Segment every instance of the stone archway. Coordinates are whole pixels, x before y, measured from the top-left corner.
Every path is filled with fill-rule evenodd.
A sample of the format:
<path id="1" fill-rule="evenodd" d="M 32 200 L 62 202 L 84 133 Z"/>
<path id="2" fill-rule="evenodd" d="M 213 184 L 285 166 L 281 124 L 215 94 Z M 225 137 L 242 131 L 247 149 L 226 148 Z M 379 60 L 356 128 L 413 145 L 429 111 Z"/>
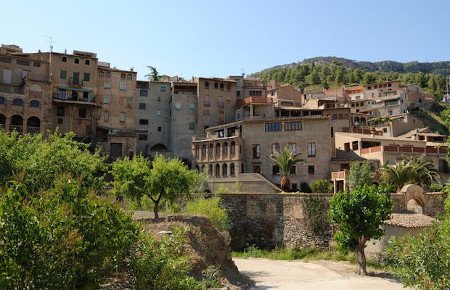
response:
<path id="1" fill-rule="evenodd" d="M 422 214 L 426 214 L 425 203 L 425 197 L 423 188 L 417 185 L 413 184 L 408 184 L 410 185 L 406 185 L 401 189 L 400 193 L 405 195 L 404 196 L 404 200 L 406 209 L 409 211 Z"/>

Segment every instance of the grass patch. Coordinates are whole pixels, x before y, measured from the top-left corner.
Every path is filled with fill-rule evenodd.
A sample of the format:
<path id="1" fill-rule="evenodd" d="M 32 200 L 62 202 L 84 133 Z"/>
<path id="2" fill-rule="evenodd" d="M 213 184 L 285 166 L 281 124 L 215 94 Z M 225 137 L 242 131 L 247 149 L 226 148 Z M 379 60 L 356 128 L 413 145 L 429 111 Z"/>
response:
<path id="1" fill-rule="evenodd" d="M 252 246 L 243 251 L 239 252 L 233 251 L 231 256 L 238 258 L 263 258 L 271 260 L 301 260 L 306 261 L 319 260 L 342 261 L 347 261 L 353 264 L 357 264 L 355 255 L 352 251 L 345 254 L 335 249 L 306 248 L 299 249 L 279 248 L 271 250 L 259 249 L 254 246 Z M 367 258 L 367 265 L 372 268 L 384 270 L 386 267 L 381 263 Z"/>

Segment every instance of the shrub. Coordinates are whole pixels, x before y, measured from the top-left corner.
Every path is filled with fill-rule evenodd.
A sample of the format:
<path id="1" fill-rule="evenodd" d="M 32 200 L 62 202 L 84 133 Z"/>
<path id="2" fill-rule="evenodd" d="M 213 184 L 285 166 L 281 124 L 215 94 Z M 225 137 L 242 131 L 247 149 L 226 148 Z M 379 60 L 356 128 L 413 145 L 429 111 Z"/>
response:
<path id="1" fill-rule="evenodd" d="M 209 265 L 206 269 L 202 271 L 202 275 L 203 281 L 205 288 L 209 289 L 210 288 L 219 288 L 222 286 L 220 280 L 222 276 L 222 272 L 218 266 L 214 265 Z"/>
<path id="2" fill-rule="evenodd" d="M 300 187 L 300 192 L 309 193 L 313 192 L 312 191 L 308 183 L 306 182 L 301 182 Z"/>
<path id="3" fill-rule="evenodd" d="M 317 179 L 311 184 L 311 188 L 312 192 L 317 193 L 329 193 L 333 192 L 333 184 L 327 180 L 321 179 Z"/>
<path id="4" fill-rule="evenodd" d="M 129 250 L 137 239 L 137 230 L 130 217 L 124 214 L 120 209 L 104 202 L 69 178 L 65 177 L 57 182 L 54 188 L 39 195 L 30 195 L 24 186 L 18 185 L 8 189 L 2 195 L 0 199 L 0 266 L 2 270 L 0 278 L 0 289 L 67 289 L 94 288 L 99 281 L 114 270 L 122 266 L 124 261 L 129 255 Z"/>
<path id="5" fill-rule="evenodd" d="M 197 282 L 194 278 L 188 275 L 190 267 L 188 258 L 182 254 L 184 242 L 184 230 L 180 228 L 173 228 L 173 236 L 165 236 L 159 241 L 154 238 L 145 232 L 141 233 L 138 245 L 134 252 L 131 261 L 131 271 L 134 282 L 137 289 L 175 289 L 180 290 L 203 289 L 203 283 Z"/>
<path id="6" fill-rule="evenodd" d="M 220 197 L 213 197 L 208 199 L 202 198 L 198 198 L 188 202 L 186 205 L 186 212 L 190 214 L 196 214 L 203 215 L 209 218 L 212 223 L 216 228 L 220 232 L 224 231 L 228 229 L 228 215 L 226 209 L 220 206 Z"/>

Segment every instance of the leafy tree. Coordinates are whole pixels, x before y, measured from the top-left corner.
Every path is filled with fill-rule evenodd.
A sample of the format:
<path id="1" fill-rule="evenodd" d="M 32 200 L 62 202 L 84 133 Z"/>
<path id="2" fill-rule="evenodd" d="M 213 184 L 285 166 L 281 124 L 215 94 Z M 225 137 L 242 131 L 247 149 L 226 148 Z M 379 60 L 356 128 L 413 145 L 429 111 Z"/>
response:
<path id="1" fill-rule="evenodd" d="M 293 166 L 297 163 L 303 161 L 300 157 L 299 158 L 300 154 L 295 154 L 287 147 L 283 147 L 279 152 L 271 154 L 270 157 L 279 167 L 280 173 L 280 185 L 282 190 L 289 190 L 290 186 L 290 181 L 288 177 L 290 171 Z"/>
<path id="2" fill-rule="evenodd" d="M 315 179 L 311 185 L 312 192 L 317 193 L 328 193 L 333 192 L 333 184 L 327 180 L 321 179 L 317 179 L 316 181 Z"/>
<path id="3" fill-rule="evenodd" d="M 146 77 L 150 80 L 153 81 L 159 81 L 160 78 L 159 73 L 155 67 L 151 66 L 146 66 L 150 69 L 150 73 L 145 76 Z"/>
<path id="4" fill-rule="evenodd" d="M 93 154 L 89 151 L 88 145 L 73 140 L 74 135 L 70 133 L 63 136 L 57 133 L 52 134 L 45 140 L 41 134 L 33 135 L 28 135 L 21 136 L 15 132 L 11 133 L 0 131 L 0 162 L 3 163 L 0 170 L 1 174 L 0 179 L 0 184 L 4 184 L 16 176 L 20 176 L 21 180 L 29 192 L 36 192 L 46 190 L 52 188 L 57 177 L 63 174 L 68 174 L 81 181 L 86 188 L 93 187 L 100 189 L 103 185 L 103 178 L 101 173 L 105 168 L 104 159 L 100 157 L 98 151 Z"/>
<path id="5" fill-rule="evenodd" d="M 392 211 L 392 202 L 390 196 L 386 194 L 384 188 L 373 185 L 366 185 L 356 188 L 351 191 L 340 192 L 332 196 L 330 203 L 329 216 L 331 222 L 337 225 L 338 230 L 335 235 L 335 239 L 341 251 L 355 251 L 359 268 L 359 275 L 367 275 L 365 251 L 366 242 L 372 239 L 380 238 L 384 232 L 380 225 L 388 218 Z"/>
<path id="6" fill-rule="evenodd" d="M 411 167 L 412 176 L 411 180 L 423 187 L 429 187 L 432 182 L 438 182 L 440 178 L 439 175 L 438 170 L 433 162 L 429 160 L 426 160 L 424 155 L 419 155 L 421 156 L 416 156 L 409 160 L 407 165 Z"/>
<path id="7" fill-rule="evenodd" d="M 117 207 L 102 200 L 69 176 L 64 176 L 55 181 L 55 187 L 38 195 L 29 193 L 24 185 L 15 184 L 0 193 L 0 266 L 0 289 L 90 289 L 95 288 L 100 280 L 106 278 L 115 269 L 124 266 L 123 261 L 129 257 L 129 250 L 137 240 L 138 229 L 133 223 L 130 216 L 126 215 Z"/>
<path id="8" fill-rule="evenodd" d="M 139 201 L 145 193 L 152 201 L 154 205 L 153 209 L 155 218 L 159 218 L 159 209 L 160 203 L 164 200 L 170 204 L 174 202 L 177 197 L 184 195 L 189 195 L 191 188 L 196 184 L 197 176 L 196 171 L 190 170 L 184 165 L 180 159 L 168 159 L 161 155 L 157 155 L 151 164 L 142 157 L 136 156 L 131 160 L 127 158 L 116 161 L 113 165 L 112 173 L 115 179 L 113 184 L 114 190 L 117 194 L 123 194 L 139 202 Z"/>
<path id="9" fill-rule="evenodd" d="M 371 177 L 372 171 L 369 164 L 367 162 L 363 163 L 353 162 L 352 164 L 351 162 L 348 178 L 348 187 L 350 191 L 354 190 L 356 188 L 364 185 L 368 185 L 372 184 L 372 179 Z"/>
<path id="10" fill-rule="evenodd" d="M 381 174 L 381 178 L 384 184 L 391 184 L 398 191 L 405 185 L 411 182 L 412 175 L 411 168 L 405 160 L 401 160 L 393 165 L 385 164 L 382 169 Z"/>

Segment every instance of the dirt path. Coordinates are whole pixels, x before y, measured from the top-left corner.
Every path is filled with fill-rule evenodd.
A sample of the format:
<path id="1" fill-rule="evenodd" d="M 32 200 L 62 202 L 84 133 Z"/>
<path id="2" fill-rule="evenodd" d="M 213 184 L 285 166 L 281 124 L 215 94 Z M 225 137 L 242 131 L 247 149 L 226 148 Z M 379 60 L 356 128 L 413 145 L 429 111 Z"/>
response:
<path id="1" fill-rule="evenodd" d="M 355 274 L 356 266 L 348 264 L 344 262 L 321 261 L 313 261 L 309 262 L 299 261 L 278 261 L 252 258 L 248 259 L 242 259 L 234 258 L 235 263 L 241 272 L 246 275 L 256 283 L 255 287 L 251 288 L 260 290 L 265 289 L 284 289 L 282 290 L 312 289 L 317 290 L 324 289 L 361 290 L 359 289 L 370 290 L 381 289 L 385 290 L 404 289 L 401 283 L 382 273 L 375 273 L 368 277 L 362 277 Z"/>

